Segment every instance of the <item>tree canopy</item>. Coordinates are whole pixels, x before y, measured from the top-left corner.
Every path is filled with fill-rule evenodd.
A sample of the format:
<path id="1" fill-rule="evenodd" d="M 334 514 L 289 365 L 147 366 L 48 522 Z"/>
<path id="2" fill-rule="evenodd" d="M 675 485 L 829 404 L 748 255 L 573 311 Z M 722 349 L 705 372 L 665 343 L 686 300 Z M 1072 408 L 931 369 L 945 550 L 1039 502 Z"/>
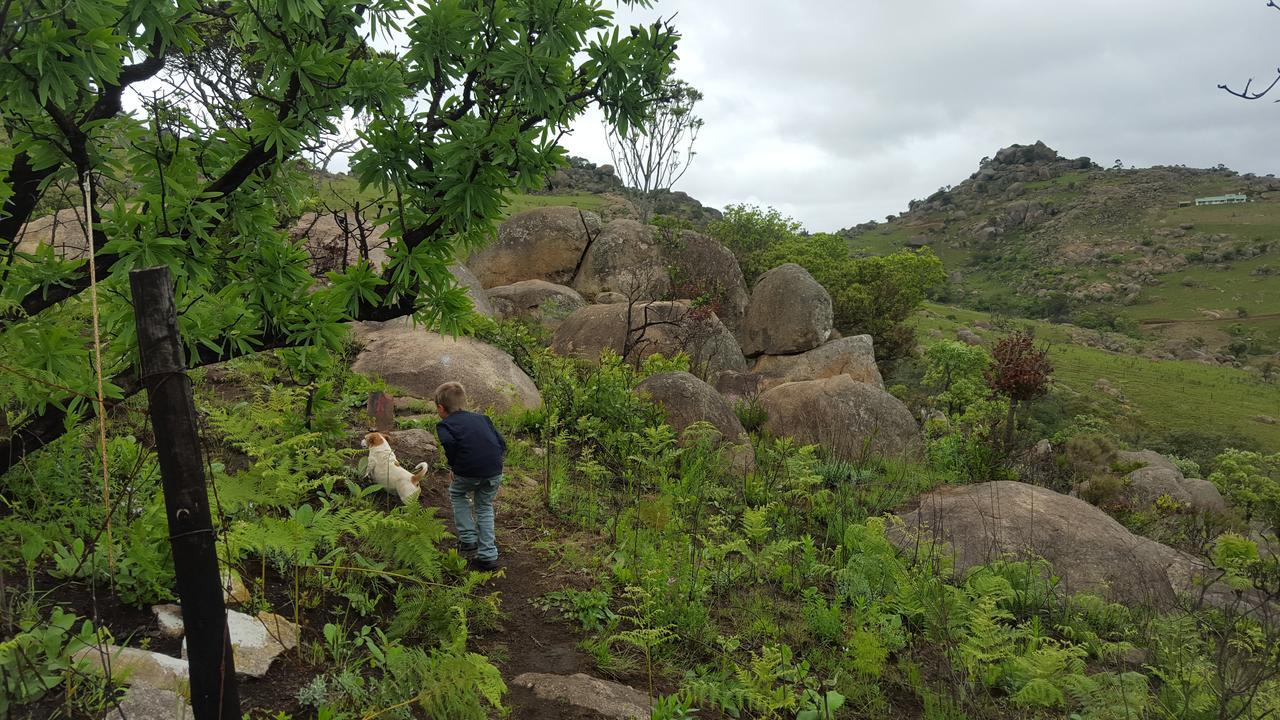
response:
<path id="1" fill-rule="evenodd" d="M 0 441 L 0 472 L 93 412 L 93 352 L 86 342 L 92 269 L 96 271 L 107 396 L 115 403 L 140 389 L 127 272 L 142 266 L 167 265 L 173 274 L 190 365 L 206 364 L 269 348 L 335 349 L 349 320 L 384 320 L 408 315 L 449 332 L 462 329 L 469 305 L 446 266 L 490 236 L 507 194 L 537 186 L 548 171 L 566 160 L 557 140 L 589 105 L 600 108 L 608 122 L 623 130 L 640 121 L 670 75 L 679 35 L 667 20 L 622 31 L 599 0 L 70 0 L 11 0 L 0 6 L 0 128 L 7 142 L 0 146 L 0 416 L 13 431 Z M 307 272 L 307 253 L 283 230 L 313 193 L 308 162 L 330 154 L 351 124 L 358 130 L 350 167 L 362 186 L 385 194 L 389 262 L 379 268 L 364 260 L 319 282 Z M 80 253 L 20 245 L 20 230 L 37 215 L 53 188 L 62 188 L 89 230 Z"/>

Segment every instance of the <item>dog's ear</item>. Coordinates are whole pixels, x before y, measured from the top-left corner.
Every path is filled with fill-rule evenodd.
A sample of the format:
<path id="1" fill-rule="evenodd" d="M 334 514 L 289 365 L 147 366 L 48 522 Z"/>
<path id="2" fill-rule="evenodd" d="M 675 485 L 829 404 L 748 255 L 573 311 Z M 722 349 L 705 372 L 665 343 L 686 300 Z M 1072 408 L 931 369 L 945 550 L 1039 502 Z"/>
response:
<path id="1" fill-rule="evenodd" d="M 365 437 L 365 441 L 368 447 L 372 448 L 386 443 L 385 439 L 379 432 L 370 432 Z"/>

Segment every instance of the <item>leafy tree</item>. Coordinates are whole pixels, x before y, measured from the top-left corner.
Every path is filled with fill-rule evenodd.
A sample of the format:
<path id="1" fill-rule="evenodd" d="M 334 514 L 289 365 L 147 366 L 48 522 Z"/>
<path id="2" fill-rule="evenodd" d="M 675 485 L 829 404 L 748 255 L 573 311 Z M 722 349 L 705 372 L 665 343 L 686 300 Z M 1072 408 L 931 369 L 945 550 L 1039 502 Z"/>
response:
<path id="1" fill-rule="evenodd" d="M 702 93 L 684 81 L 675 80 L 666 84 L 659 99 L 653 103 L 643 121 L 626 127 L 616 125 L 607 127 L 606 139 L 615 164 L 624 182 L 631 189 L 643 223 L 649 219 L 655 193 L 669 191 L 688 169 L 694 157 L 693 146 L 704 123 L 694 112 L 694 107 L 702 98 Z"/>
<path id="2" fill-rule="evenodd" d="M 791 240 L 803 232 L 802 225 L 794 219 L 783 215 L 774 208 L 762 209 L 754 205 L 733 204 L 725 208 L 722 218 L 711 223 L 708 227 L 709 234 L 733 252 L 737 257 L 746 281 L 750 284 L 773 266 L 766 265 L 768 259 L 762 256 L 765 251 L 774 246 Z"/>
<path id="3" fill-rule="evenodd" d="M 1269 455 L 1257 452 L 1229 449 L 1216 459 L 1216 469 L 1208 478 L 1233 504 L 1243 508 L 1248 518 L 1260 520 L 1267 525 L 1271 533 L 1280 538 L 1280 453 Z"/>
<path id="4" fill-rule="evenodd" d="M 108 406 L 140 389 L 127 271 L 163 263 L 173 272 L 190 365 L 200 365 L 270 348 L 295 348 L 298 365 L 315 364 L 343 341 L 343 322 L 407 316 L 454 333 L 464 328 L 469 304 L 446 265 L 490 236 L 508 193 L 533 187 L 566 156 L 555 141 L 586 108 L 594 105 L 622 132 L 641 121 L 668 80 L 679 34 L 665 20 L 619 33 L 611 12 L 594 0 L 459 0 L 419 3 L 402 0 L 108 0 L 13 0 L 0 5 L 0 130 L 7 141 L 0 149 L 0 369 L 0 406 L 13 432 L 0 441 L 0 473 L 93 412 L 92 356 L 82 334 L 88 323 L 91 270 L 96 272 Z M 355 118 L 361 142 L 350 163 L 362 187 L 386 195 L 390 261 L 380 269 L 363 260 L 317 284 L 307 271 L 307 254 L 280 229 L 300 211 L 310 187 L 303 158 L 327 156 L 341 136 L 343 118 Z M 57 186 L 74 188 L 74 206 L 87 208 L 89 263 L 50 250 L 20 251 L 16 239 L 47 191 Z M 375 51 L 374 42 L 395 30 L 403 33 L 395 51 Z M 159 89 L 146 97 L 132 89 L 145 81 Z M 138 110 L 124 112 L 128 97 L 140 97 Z"/>
<path id="5" fill-rule="evenodd" d="M 1009 400 L 1005 426 L 1004 444 L 1007 451 L 1012 445 L 1018 408 L 1046 394 L 1053 370 L 1053 365 L 1048 359 L 1048 347 L 1035 347 L 1034 339 L 1030 333 L 1024 331 L 1012 334 L 1000 340 L 993 349 L 994 364 L 986 371 L 987 383 L 995 392 Z"/>
<path id="6" fill-rule="evenodd" d="M 971 346 L 957 341 L 942 341 L 931 346 L 925 353 L 926 370 L 922 382 L 934 391 L 933 400 L 944 407 L 948 416 L 955 415 L 990 393 L 984 379 L 984 373 L 992 363 L 991 355 L 982 347 Z"/>

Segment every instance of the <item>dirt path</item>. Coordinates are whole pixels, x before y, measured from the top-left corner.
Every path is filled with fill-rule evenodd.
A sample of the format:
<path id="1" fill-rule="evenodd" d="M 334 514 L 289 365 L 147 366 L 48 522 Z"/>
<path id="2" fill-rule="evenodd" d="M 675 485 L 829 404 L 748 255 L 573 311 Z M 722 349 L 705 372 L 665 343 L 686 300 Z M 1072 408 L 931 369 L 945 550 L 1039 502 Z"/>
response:
<path id="1" fill-rule="evenodd" d="M 527 492 L 527 486 L 502 487 L 496 505 L 496 527 L 503 574 L 491 580 L 487 587 L 499 591 L 503 616 L 501 628 L 474 636 L 477 651 L 495 657 L 509 688 L 505 703 L 513 709 L 510 718 L 517 720 L 595 720 L 601 716 L 561 702 L 539 699 L 530 690 L 513 684 L 513 679 L 525 672 L 564 674 L 593 673 L 594 665 L 590 658 L 578 648 L 579 636 L 553 612 L 541 610 L 532 603 L 533 599 L 564 587 L 564 583 L 556 580 L 546 558 L 533 544 L 543 533 L 538 518 L 532 514 L 514 511 L 513 494 Z M 447 477 L 437 476 L 422 492 L 423 504 L 435 507 L 453 531 L 452 512 L 447 492 Z"/>

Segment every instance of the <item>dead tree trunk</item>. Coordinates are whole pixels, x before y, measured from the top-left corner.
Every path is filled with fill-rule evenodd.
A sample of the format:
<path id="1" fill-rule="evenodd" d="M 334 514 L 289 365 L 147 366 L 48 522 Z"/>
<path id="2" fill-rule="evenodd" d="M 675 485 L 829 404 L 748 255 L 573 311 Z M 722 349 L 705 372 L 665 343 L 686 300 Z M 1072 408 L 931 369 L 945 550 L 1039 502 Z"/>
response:
<path id="1" fill-rule="evenodd" d="M 130 272 L 143 383 L 147 391 L 151 422 L 156 431 L 156 449 L 161 472 L 175 570 L 177 591 L 182 607 L 189 661 L 191 702 L 195 720 L 240 720 L 238 687 L 226 619 L 223 590 L 217 558 L 191 386 L 177 324 L 173 287 L 167 266 Z"/>

